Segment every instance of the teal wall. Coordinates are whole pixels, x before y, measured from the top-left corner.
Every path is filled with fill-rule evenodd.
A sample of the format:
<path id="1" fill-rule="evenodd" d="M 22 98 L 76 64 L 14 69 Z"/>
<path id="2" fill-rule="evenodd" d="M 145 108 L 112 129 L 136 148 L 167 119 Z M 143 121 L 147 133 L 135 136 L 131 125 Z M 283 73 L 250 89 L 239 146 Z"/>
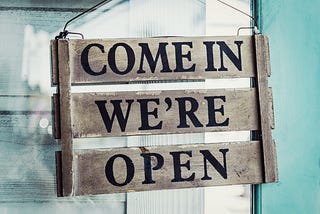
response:
<path id="1" fill-rule="evenodd" d="M 270 84 L 273 88 L 276 127 L 273 132 L 273 136 L 277 143 L 277 147 L 279 174 L 279 183 L 262 185 L 261 198 L 261 209 L 263 214 L 280 214 L 284 213 L 297 214 L 315 214 L 320 213 L 320 19 L 319 15 L 320 5 L 320 0 L 305 1 L 263 0 L 256 0 L 256 11 L 262 33 L 269 36 L 270 41 L 271 63 L 272 74 L 270 80 Z"/>

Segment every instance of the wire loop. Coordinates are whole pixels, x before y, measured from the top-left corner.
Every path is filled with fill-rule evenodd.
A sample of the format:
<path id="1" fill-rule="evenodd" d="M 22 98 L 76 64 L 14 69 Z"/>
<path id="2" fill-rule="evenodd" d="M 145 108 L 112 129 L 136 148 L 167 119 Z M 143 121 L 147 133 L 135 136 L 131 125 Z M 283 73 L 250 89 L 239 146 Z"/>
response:
<path id="1" fill-rule="evenodd" d="M 256 19 L 254 17 L 247 13 L 227 3 L 221 0 L 216 0 L 219 2 L 239 12 L 246 16 L 248 16 L 252 21 L 253 19 L 254 25 L 253 27 L 249 26 L 251 27 L 242 27 L 238 28 L 237 33 L 238 36 L 240 31 L 240 30 L 245 29 L 252 29 L 254 30 L 254 34 L 260 34 L 260 32 L 258 28 L 258 24 Z"/>
<path id="2" fill-rule="evenodd" d="M 77 19 L 87 13 L 106 3 L 108 3 L 112 1 L 113 0 L 104 0 L 86 10 L 74 17 L 67 21 L 64 27 L 62 32 L 58 33 L 60 34 L 55 37 L 56 40 L 61 39 L 66 39 L 67 35 L 69 34 L 80 35 L 82 39 L 84 39 L 84 35 L 80 33 L 76 32 L 70 32 L 66 30 L 67 26 L 73 21 Z M 238 28 L 237 33 L 238 36 L 241 29 L 254 29 L 254 34 L 259 34 L 258 25 L 256 19 L 252 16 L 245 12 L 227 3 L 221 0 L 216 0 L 219 2 L 241 13 L 247 16 L 252 19 L 254 23 L 254 27 L 242 27 Z"/>

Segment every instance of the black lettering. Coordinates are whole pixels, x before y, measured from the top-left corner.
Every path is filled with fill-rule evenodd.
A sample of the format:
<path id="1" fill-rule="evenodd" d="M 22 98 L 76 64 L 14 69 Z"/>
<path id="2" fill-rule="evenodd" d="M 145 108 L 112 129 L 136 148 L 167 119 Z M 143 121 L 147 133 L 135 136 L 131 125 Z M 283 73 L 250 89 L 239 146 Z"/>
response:
<path id="1" fill-rule="evenodd" d="M 201 180 L 212 180 L 212 177 L 208 176 L 207 167 L 207 159 L 211 164 L 218 172 L 224 179 L 227 179 L 227 170 L 226 157 L 226 153 L 230 150 L 228 149 L 221 149 L 219 150 L 223 155 L 223 167 L 220 163 L 208 150 L 200 150 L 200 154 L 201 152 L 203 154 L 204 166 L 204 177 L 201 178 Z"/>
<path id="2" fill-rule="evenodd" d="M 172 42 L 172 43 L 175 47 L 176 65 L 176 70 L 175 68 L 174 72 L 194 72 L 195 70 L 195 66 L 197 65 L 193 64 L 191 67 L 187 68 L 184 68 L 183 63 L 183 58 L 185 58 L 189 61 L 191 61 L 191 52 L 189 51 L 185 54 L 182 53 L 182 46 L 185 45 L 190 47 L 191 49 L 192 47 L 192 42 Z"/>
<path id="3" fill-rule="evenodd" d="M 229 118 L 226 118 L 223 122 L 219 123 L 216 120 L 216 112 L 220 112 L 224 117 L 224 107 L 222 104 L 221 107 L 217 109 L 215 106 L 215 100 L 218 99 L 223 100 L 221 101 L 225 102 L 225 96 L 210 96 L 208 97 L 203 97 L 207 100 L 208 104 L 208 119 L 209 121 L 207 125 L 206 125 L 207 127 L 220 126 L 228 126 L 229 124 Z"/>
<path id="4" fill-rule="evenodd" d="M 138 69 L 137 73 L 143 73 L 147 72 L 143 69 L 143 66 L 144 58 L 146 58 L 150 68 L 151 72 L 154 73 L 159 57 L 161 57 L 162 65 L 162 70 L 159 71 L 162 72 L 172 72 L 172 71 L 169 66 L 168 57 L 167 58 L 166 45 L 167 47 L 168 43 L 159 43 L 159 46 L 158 51 L 155 58 L 154 59 L 149 48 L 148 43 L 140 43 L 137 45 L 141 46 L 141 58 L 139 70 Z"/>
<path id="5" fill-rule="evenodd" d="M 137 128 L 140 130 L 144 130 L 161 129 L 162 127 L 162 121 L 160 121 L 157 125 L 153 126 L 150 126 L 149 123 L 149 119 L 148 115 L 152 115 L 156 118 L 158 118 L 158 109 L 156 108 L 152 111 L 148 111 L 148 104 L 149 102 L 153 102 L 159 105 L 159 99 L 137 99 L 137 103 L 138 101 L 140 104 L 141 122 L 141 127 Z"/>
<path id="6" fill-rule="evenodd" d="M 134 165 L 132 161 L 128 156 L 122 154 L 118 154 L 113 156 L 107 161 L 105 168 L 105 174 L 107 179 L 112 185 L 117 186 L 124 186 L 131 182 L 134 176 L 134 172 L 135 170 Z M 124 182 L 123 183 L 119 183 L 115 180 L 113 166 L 116 158 L 121 158 L 125 161 L 126 165 L 126 178 Z M 121 172 L 123 171 L 122 169 Z"/>
<path id="7" fill-rule="evenodd" d="M 160 169 L 163 165 L 164 163 L 164 159 L 160 154 L 156 153 L 141 153 L 143 154 L 139 154 L 144 158 L 144 164 L 145 180 L 141 183 L 144 184 L 149 184 L 156 183 L 152 178 L 152 170 L 156 170 Z M 152 165 L 152 157 L 154 157 L 157 159 L 157 163 L 153 168 Z"/>
<path id="8" fill-rule="evenodd" d="M 203 126 L 198 119 L 195 114 L 195 111 L 197 111 L 199 105 L 196 99 L 195 99 L 191 97 L 185 97 L 181 98 L 175 98 L 176 101 L 177 99 L 179 106 L 179 112 L 180 124 L 176 127 L 179 128 L 189 128 L 190 126 L 188 125 L 186 120 L 187 116 L 188 116 L 195 127 L 203 127 Z M 191 109 L 187 111 L 186 108 L 186 104 L 188 101 L 191 105 Z"/>
<path id="9" fill-rule="evenodd" d="M 110 117 L 108 112 L 106 108 L 106 105 L 107 101 L 103 100 L 97 100 L 95 102 L 98 107 L 104 123 L 107 130 L 110 133 L 112 129 L 113 123 L 116 116 L 121 130 L 123 132 L 125 131 L 129 115 L 131 107 L 132 104 L 134 100 L 126 100 L 126 101 L 128 104 L 126 114 L 124 117 L 121 106 L 122 100 L 113 100 L 109 101 L 113 104 L 113 112 L 111 118 Z"/>
<path id="10" fill-rule="evenodd" d="M 90 66 L 88 56 L 89 58 L 89 52 L 92 47 L 96 47 L 100 49 L 102 53 L 105 53 L 104 48 L 104 46 L 100 44 L 94 43 L 93 44 L 89 44 L 89 45 L 85 47 L 81 54 L 81 64 L 84 71 L 90 75 L 97 76 L 106 73 L 106 65 L 103 65 L 102 69 L 98 72 L 93 71 Z"/>
<path id="11" fill-rule="evenodd" d="M 215 43 L 214 41 L 206 42 L 206 41 L 202 43 L 206 46 L 207 58 L 207 69 L 206 67 L 205 71 L 217 71 L 217 68 L 214 67 L 214 61 L 213 50 L 213 46 Z"/>
<path id="12" fill-rule="evenodd" d="M 109 65 L 112 71 L 117 74 L 122 75 L 124 75 L 130 72 L 134 66 L 135 62 L 135 57 L 133 49 L 128 45 L 125 43 L 117 43 L 109 50 L 108 55 L 108 59 Z M 127 54 L 127 68 L 124 70 L 123 71 L 119 70 L 116 64 L 116 49 L 119 47 L 123 47 L 125 50 Z"/>
<path id="13" fill-rule="evenodd" d="M 220 57 L 221 67 L 217 70 L 222 71 L 228 71 L 228 70 L 225 66 L 224 68 L 223 53 L 225 53 L 232 62 L 237 68 L 240 72 L 242 70 L 241 53 L 240 47 L 243 42 L 244 41 L 237 41 L 233 42 L 237 45 L 238 51 L 238 57 L 235 55 L 225 42 L 221 41 L 217 41 L 219 42 L 215 42 L 220 46 Z"/>
<path id="14" fill-rule="evenodd" d="M 192 157 L 192 151 L 181 151 L 177 152 L 171 152 L 169 153 L 173 156 L 174 174 L 174 179 L 171 180 L 171 182 L 176 182 L 189 181 L 193 181 L 195 177 L 195 173 L 194 172 L 187 178 L 182 178 L 181 168 L 184 167 L 190 170 L 190 160 L 189 160 L 185 163 L 182 164 L 181 161 L 181 154 L 185 154 L 189 156 L 190 157 Z"/>

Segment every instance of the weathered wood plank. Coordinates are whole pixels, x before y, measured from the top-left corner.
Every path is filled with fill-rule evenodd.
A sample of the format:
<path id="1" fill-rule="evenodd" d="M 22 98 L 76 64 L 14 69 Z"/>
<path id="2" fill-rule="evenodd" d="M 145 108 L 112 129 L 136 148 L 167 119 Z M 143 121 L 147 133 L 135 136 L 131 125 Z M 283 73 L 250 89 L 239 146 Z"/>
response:
<path id="1" fill-rule="evenodd" d="M 57 47 L 58 41 L 56 40 L 51 40 L 50 44 L 51 56 L 51 84 L 53 85 L 57 85 L 59 81 L 58 68 L 58 56 Z"/>
<path id="2" fill-rule="evenodd" d="M 221 78 L 253 77 L 255 74 L 255 66 L 253 52 L 253 36 L 240 36 L 238 37 L 165 37 L 155 38 L 99 40 L 69 40 L 70 48 L 70 56 L 74 62 L 72 66 L 72 83 L 90 84 L 97 83 L 126 82 L 139 81 L 162 80 L 196 79 Z"/>
<path id="3" fill-rule="evenodd" d="M 76 93 L 71 96 L 73 136 L 77 138 L 82 137 L 95 137 L 137 135 L 184 133 L 212 131 L 224 131 L 255 130 L 259 128 L 259 121 L 256 100 L 257 98 L 255 89 L 232 89 L 228 90 L 190 90 L 168 91 L 128 92 L 106 93 Z M 115 108 L 118 116 L 113 116 L 114 112 Z"/>
<path id="4" fill-rule="evenodd" d="M 61 133 L 60 116 L 60 109 L 59 94 L 53 94 L 52 98 L 53 114 L 53 127 L 52 125 L 53 131 L 53 135 L 55 139 L 61 139 Z"/>
<path id="5" fill-rule="evenodd" d="M 69 44 L 67 40 L 58 40 L 59 74 L 60 109 L 61 129 L 62 162 L 63 196 L 67 196 L 72 195 L 73 189 L 74 174 L 73 173 L 73 140 L 72 133 L 71 110 L 71 88 L 70 90 L 71 84 L 70 71 Z"/>
<path id="6" fill-rule="evenodd" d="M 254 184 L 263 182 L 261 155 L 261 144 L 257 141 L 250 142 L 239 142 L 215 144 L 206 144 L 175 146 L 157 147 L 124 148 L 120 149 L 92 150 L 84 150 L 75 152 L 74 161 L 76 162 L 75 175 L 76 183 L 74 195 L 78 195 L 141 191 L 150 190 L 187 188 L 235 184 Z"/>
<path id="7" fill-rule="evenodd" d="M 271 129 L 272 125 L 270 119 L 270 106 L 269 97 L 268 78 L 270 66 L 269 46 L 267 37 L 262 35 L 255 35 L 256 62 L 257 66 L 257 85 L 259 101 L 260 117 L 261 123 L 262 141 L 262 145 L 264 168 L 264 182 L 274 182 L 278 181 L 276 154 L 275 151 L 275 145 L 272 139 L 272 134 Z"/>
<path id="8" fill-rule="evenodd" d="M 63 195 L 63 191 L 62 176 L 63 172 L 62 171 L 62 162 L 61 151 L 56 151 L 55 154 L 56 170 L 56 189 L 57 195 L 58 197 L 62 197 Z"/>

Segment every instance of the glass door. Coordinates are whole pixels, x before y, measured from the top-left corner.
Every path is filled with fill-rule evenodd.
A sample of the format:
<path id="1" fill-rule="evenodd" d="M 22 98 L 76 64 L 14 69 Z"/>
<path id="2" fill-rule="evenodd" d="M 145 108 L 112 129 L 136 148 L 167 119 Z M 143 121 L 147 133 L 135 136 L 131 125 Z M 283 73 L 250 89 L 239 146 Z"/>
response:
<path id="1" fill-rule="evenodd" d="M 2 174 L 0 178 L 0 213 L 7 213 L 104 213 L 137 213 L 141 214 L 174 213 L 206 214 L 215 213 L 250 213 L 250 186 L 246 185 L 175 190 L 167 190 L 77 197 L 71 198 L 57 198 L 55 187 L 55 163 L 54 152 L 60 150 L 60 142 L 52 137 L 52 116 L 51 97 L 56 91 L 56 87 L 51 87 L 50 76 L 50 41 L 61 31 L 66 21 L 100 1 L 64 1 L 57 3 L 46 1 L 0 1 L 0 6 L 1 45 L 0 72 L 1 79 L 0 86 L 0 137 L 1 149 L 0 153 Z M 193 0 L 129 0 L 114 0 L 69 24 L 68 30 L 81 33 L 87 38 L 115 38 L 169 36 L 213 36 L 236 35 L 238 28 L 250 26 L 251 20 L 246 16 L 217 1 Z M 167 145 L 221 142 L 231 140 L 250 140 L 250 132 L 240 133 L 162 135 L 135 137 L 115 137 L 104 139 L 90 139 L 75 142 L 74 149 L 106 148 L 140 146 L 162 146 Z M 217 81 L 209 80 L 197 82 L 169 82 L 159 84 L 156 82 L 117 85 L 116 90 L 129 91 L 191 89 L 211 89 L 225 87 L 250 87 L 250 79 L 244 79 L 236 82 L 221 80 Z M 250 0 L 228 0 L 226 2 L 250 14 Z M 76 92 L 91 90 L 102 91 L 111 91 L 116 89 L 113 85 L 89 88 L 81 86 L 72 89 Z M 251 30 L 240 31 L 242 35 L 251 33 Z"/>

